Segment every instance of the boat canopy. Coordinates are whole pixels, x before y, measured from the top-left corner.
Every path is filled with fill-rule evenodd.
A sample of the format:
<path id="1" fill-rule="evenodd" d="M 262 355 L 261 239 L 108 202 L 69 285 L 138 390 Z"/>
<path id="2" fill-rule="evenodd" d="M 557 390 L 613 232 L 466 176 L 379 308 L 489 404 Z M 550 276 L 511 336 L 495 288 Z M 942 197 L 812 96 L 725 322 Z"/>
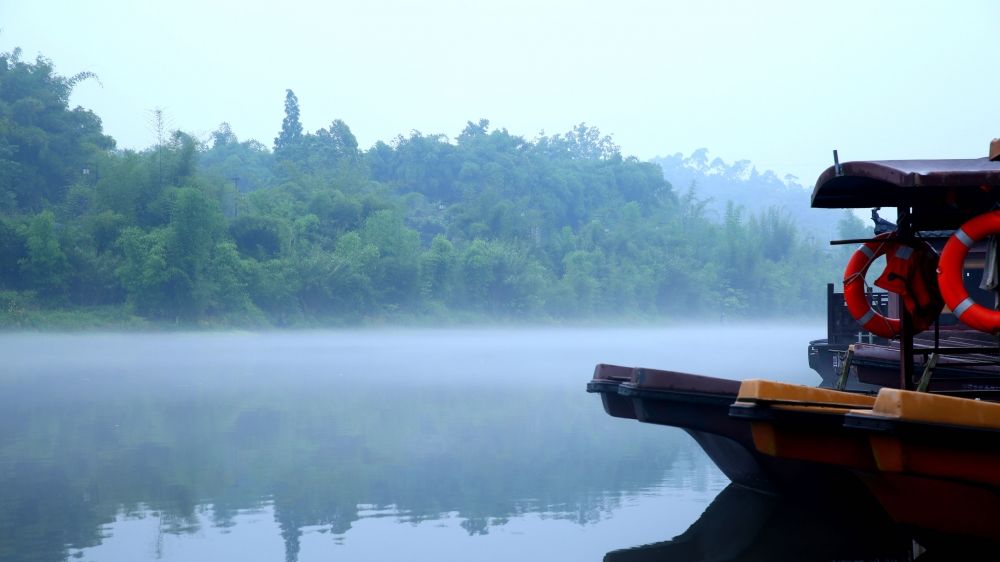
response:
<path id="1" fill-rule="evenodd" d="M 965 159 L 858 161 L 841 163 L 839 172 L 834 165 L 824 171 L 817 180 L 812 196 L 812 208 L 845 208 L 904 207 L 912 209 L 914 219 L 924 228 L 955 228 L 967 219 L 994 208 L 1000 200 L 1000 161 L 980 159 Z"/>

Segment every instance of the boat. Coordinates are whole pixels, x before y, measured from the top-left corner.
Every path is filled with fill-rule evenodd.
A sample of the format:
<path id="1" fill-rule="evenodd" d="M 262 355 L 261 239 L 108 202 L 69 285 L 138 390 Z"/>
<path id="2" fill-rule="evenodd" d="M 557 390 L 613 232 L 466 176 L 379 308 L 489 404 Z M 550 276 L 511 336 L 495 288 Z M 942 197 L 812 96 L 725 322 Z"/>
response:
<path id="1" fill-rule="evenodd" d="M 843 434 L 843 417 L 852 410 L 872 407 L 877 399 L 871 395 L 762 380 L 748 380 L 741 383 L 739 394 L 729 407 L 730 418 L 748 422 L 756 451 L 772 457 L 860 469 L 875 468 L 868 447 Z"/>
<path id="2" fill-rule="evenodd" d="M 981 543 L 1000 544 L 1000 349 L 1000 311 L 979 303 L 992 302 L 993 294 L 978 288 L 999 252 L 986 236 L 1000 233 L 1000 141 L 993 142 L 991 159 L 838 162 L 821 174 L 812 195 L 813 208 L 871 208 L 877 225 L 872 238 L 832 242 L 861 244 L 846 267 L 843 293 L 827 286 L 828 336 L 809 343 L 809 364 L 822 378 L 817 388 L 762 380 L 738 381 L 659 369 L 600 365 L 587 389 L 600 394 L 608 414 L 685 429 L 734 484 L 758 492 L 785 494 L 790 490 L 849 489 L 852 483 L 863 486 L 893 520 L 923 544 L 946 545 L 950 549 Z M 862 288 L 863 276 L 876 257 L 886 254 L 886 270 L 876 283 L 886 292 Z M 878 220 L 877 209 L 894 206 L 898 224 Z"/>
<path id="3" fill-rule="evenodd" d="M 859 484 L 837 467 L 818 467 L 787 459 L 778 459 L 756 448 L 751 425 L 730 415 L 730 409 L 740 393 L 741 383 L 734 380 L 640 367 L 634 368 L 602 364 L 595 369 L 594 377 L 588 385 L 588 391 L 600 394 L 606 412 L 615 417 L 636 419 L 640 422 L 680 428 L 690 435 L 701 447 L 707 455 L 734 484 L 763 493 L 781 493 L 794 488 L 799 493 L 808 489 L 817 497 L 841 494 Z M 867 402 L 853 402 L 854 407 Z M 818 393 L 831 391 L 812 389 Z M 868 397 L 851 394 L 860 399 Z"/>
<path id="4" fill-rule="evenodd" d="M 595 368 L 592 380 L 587 385 L 587 392 L 598 393 L 601 397 L 605 412 L 610 416 L 628 419 L 637 419 L 635 408 L 631 399 L 622 396 L 618 393 L 618 389 L 621 384 L 630 380 L 632 372 L 632 368 L 606 364 L 598 364 Z"/>
<path id="5" fill-rule="evenodd" d="M 1000 423 L 1000 403 L 892 388 L 882 388 L 876 397 L 826 390 L 823 396 L 814 395 L 818 389 L 757 380 L 743 381 L 740 392 L 730 411 L 732 416 L 749 421 L 757 451 L 781 459 L 815 463 L 856 475 L 894 522 L 908 529 L 923 545 L 945 545 L 950 551 L 974 543 L 996 543 L 1000 534 Z M 853 402 L 870 404 L 856 409 L 849 405 Z"/>
<path id="6" fill-rule="evenodd" d="M 615 417 L 636 419 L 642 422 L 683 428 L 697 442 L 730 479 L 748 487 L 768 491 L 772 490 L 772 480 L 761 465 L 762 456 L 755 452 L 748 429 L 744 424 L 734 423 L 725 412 L 736 397 L 739 389 L 739 381 L 693 375 L 677 372 L 599 364 L 587 388 L 588 392 L 599 393 L 606 413 Z"/>
<path id="7" fill-rule="evenodd" d="M 1000 403 L 897 389 L 883 388 L 871 409 L 852 411 L 844 416 L 844 434 L 861 436 L 870 448 L 876 469 L 861 471 L 859 475 L 889 514 L 898 522 L 914 527 L 924 533 L 934 533 L 933 541 L 952 536 L 969 536 L 994 542 L 1000 534 L 1000 421 Z"/>

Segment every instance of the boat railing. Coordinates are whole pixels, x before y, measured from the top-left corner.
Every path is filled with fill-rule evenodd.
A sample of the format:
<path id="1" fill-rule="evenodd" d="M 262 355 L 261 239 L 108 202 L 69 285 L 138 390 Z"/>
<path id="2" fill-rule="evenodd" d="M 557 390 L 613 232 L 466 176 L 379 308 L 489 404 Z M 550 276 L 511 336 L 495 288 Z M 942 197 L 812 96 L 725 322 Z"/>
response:
<path id="1" fill-rule="evenodd" d="M 827 287 L 827 317 L 828 323 L 827 338 L 829 346 L 846 348 L 847 345 L 854 343 L 888 344 L 888 340 L 875 335 L 861 328 L 851 316 L 846 305 L 843 292 L 836 292 L 831 282 Z M 868 290 L 867 295 L 873 310 L 887 316 L 890 311 L 889 292 Z"/>

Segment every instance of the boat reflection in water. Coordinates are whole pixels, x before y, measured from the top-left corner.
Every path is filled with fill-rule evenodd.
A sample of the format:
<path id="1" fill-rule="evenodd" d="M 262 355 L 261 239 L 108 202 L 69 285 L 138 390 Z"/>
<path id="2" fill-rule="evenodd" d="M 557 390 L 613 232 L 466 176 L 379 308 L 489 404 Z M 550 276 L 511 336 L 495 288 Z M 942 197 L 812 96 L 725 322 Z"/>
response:
<path id="1" fill-rule="evenodd" d="M 683 533 L 667 541 L 611 551 L 604 558 L 605 562 L 700 561 L 745 561 L 804 560 L 899 561 L 912 559 L 912 545 L 866 496 L 860 495 L 847 501 L 818 504 L 807 489 L 805 496 L 763 494 L 731 483 L 708 507 L 700 518 Z"/>

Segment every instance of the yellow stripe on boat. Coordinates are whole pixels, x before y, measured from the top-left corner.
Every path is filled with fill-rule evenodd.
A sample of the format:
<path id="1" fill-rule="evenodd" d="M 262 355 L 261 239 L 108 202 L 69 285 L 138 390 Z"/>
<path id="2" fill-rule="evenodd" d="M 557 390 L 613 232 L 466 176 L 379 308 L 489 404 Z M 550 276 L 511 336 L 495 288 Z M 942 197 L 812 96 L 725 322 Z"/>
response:
<path id="1" fill-rule="evenodd" d="M 736 401 L 757 403 L 763 405 L 797 405 L 815 407 L 825 407 L 833 409 L 871 407 L 875 402 L 875 397 L 868 395 L 840 391 L 757 379 L 742 381 Z"/>
<path id="2" fill-rule="evenodd" d="M 944 424 L 992 429 L 1000 429 L 1000 403 L 991 402 L 941 395 L 887 388 L 881 388 L 870 415 L 882 416 L 907 421 Z"/>

